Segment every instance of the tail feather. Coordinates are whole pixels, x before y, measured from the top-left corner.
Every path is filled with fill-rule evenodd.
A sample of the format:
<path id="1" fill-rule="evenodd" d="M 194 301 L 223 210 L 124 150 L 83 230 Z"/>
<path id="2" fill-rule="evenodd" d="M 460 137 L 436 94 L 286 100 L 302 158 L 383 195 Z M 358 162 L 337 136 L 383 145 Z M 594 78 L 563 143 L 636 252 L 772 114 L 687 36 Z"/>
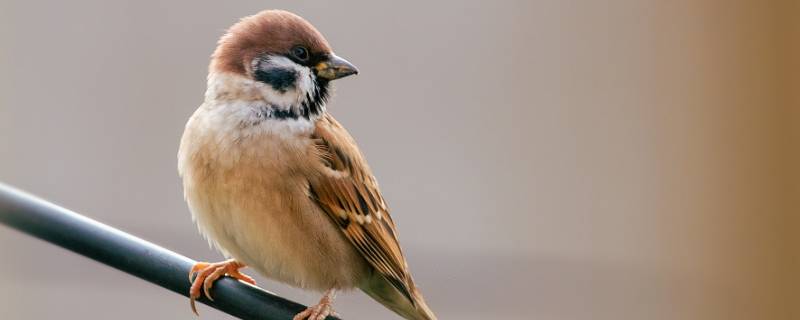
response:
<path id="1" fill-rule="evenodd" d="M 361 290 L 374 299 L 404 318 L 410 320 L 437 320 L 437 318 L 426 304 L 422 295 L 411 282 L 411 300 L 405 295 L 398 290 L 386 279 L 382 276 L 375 274 L 361 286 Z"/>

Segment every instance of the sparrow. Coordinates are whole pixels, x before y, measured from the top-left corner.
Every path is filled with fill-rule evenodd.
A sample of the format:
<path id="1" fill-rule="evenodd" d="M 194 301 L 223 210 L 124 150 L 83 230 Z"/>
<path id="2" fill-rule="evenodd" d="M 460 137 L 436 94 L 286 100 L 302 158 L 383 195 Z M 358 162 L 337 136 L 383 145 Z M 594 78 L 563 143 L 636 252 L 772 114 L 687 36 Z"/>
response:
<path id="1" fill-rule="evenodd" d="M 297 314 L 294 319 L 320 320 L 334 313 L 332 306 L 337 291 L 359 288 L 372 298 L 406 319 L 423 320 L 436 319 L 413 280 L 397 238 L 397 231 L 377 182 L 351 135 L 325 108 L 331 81 L 359 73 L 354 65 L 336 55 L 320 32 L 303 18 L 286 11 L 266 10 L 240 20 L 222 36 L 211 58 L 204 101 L 187 122 L 178 153 L 178 170 L 183 182 L 185 199 L 201 234 L 229 260 L 215 263 L 199 262 L 190 271 L 190 305 L 196 314 L 195 301 L 203 292 L 210 300 L 214 280 L 226 275 L 255 285 L 255 280 L 239 271 L 248 266 L 266 277 L 297 287 L 324 293 L 319 303 Z"/>

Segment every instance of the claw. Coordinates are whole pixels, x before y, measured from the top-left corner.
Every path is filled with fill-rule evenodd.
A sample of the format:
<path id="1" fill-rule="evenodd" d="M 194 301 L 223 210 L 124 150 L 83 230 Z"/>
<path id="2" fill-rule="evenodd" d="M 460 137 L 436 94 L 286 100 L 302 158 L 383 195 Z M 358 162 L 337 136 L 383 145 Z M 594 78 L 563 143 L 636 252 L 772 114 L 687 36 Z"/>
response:
<path id="1" fill-rule="evenodd" d="M 199 314 L 196 308 L 195 300 L 200 296 L 195 296 L 192 294 L 190 294 L 190 304 L 192 312 L 197 316 L 199 316 Z"/>

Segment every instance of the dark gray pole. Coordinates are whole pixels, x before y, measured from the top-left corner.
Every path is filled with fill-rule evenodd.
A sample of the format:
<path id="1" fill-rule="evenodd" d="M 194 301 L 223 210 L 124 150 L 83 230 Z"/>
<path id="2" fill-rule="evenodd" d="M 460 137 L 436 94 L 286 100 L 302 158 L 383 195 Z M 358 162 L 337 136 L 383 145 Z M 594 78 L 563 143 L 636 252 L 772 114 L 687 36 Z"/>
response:
<path id="1" fill-rule="evenodd" d="M 189 287 L 188 274 L 195 261 L 119 230 L 0 183 L 0 223 L 110 266 L 185 296 L 188 296 Z M 230 278 L 224 277 L 217 281 L 212 290 L 213 302 L 203 297 L 199 301 L 241 319 L 290 319 L 306 307 L 299 304 Z M 187 302 L 187 316 L 192 315 Z M 335 320 L 333 316 L 327 320 Z"/>

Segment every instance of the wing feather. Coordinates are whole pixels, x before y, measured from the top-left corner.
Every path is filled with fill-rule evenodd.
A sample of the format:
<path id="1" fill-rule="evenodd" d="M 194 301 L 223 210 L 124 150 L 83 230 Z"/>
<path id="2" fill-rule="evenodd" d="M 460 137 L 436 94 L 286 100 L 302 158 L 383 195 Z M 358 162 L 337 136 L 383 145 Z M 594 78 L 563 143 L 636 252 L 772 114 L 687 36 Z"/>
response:
<path id="1" fill-rule="evenodd" d="M 315 144 L 315 152 L 318 156 L 320 170 L 319 174 L 309 178 L 309 195 L 341 228 L 346 236 L 368 262 L 397 289 L 413 303 L 416 303 L 412 296 L 414 285 L 397 239 L 395 227 L 376 182 L 355 143 L 343 127 L 334 119 L 327 114 L 318 121 L 312 138 Z"/>

